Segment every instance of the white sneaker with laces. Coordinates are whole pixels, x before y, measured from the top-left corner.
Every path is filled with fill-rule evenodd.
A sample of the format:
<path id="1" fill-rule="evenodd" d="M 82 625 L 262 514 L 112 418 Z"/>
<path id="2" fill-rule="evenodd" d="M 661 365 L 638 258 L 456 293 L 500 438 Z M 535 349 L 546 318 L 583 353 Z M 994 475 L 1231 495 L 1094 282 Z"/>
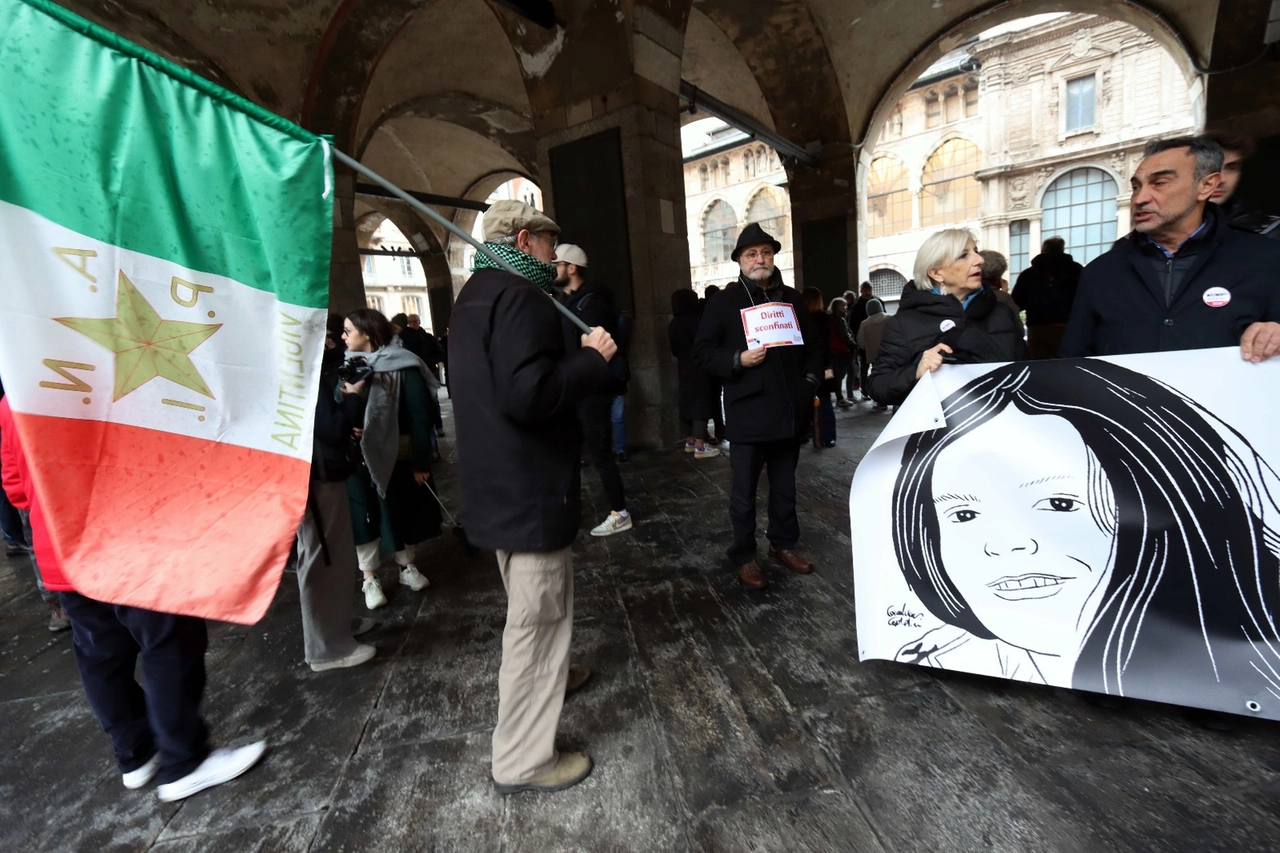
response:
<path id="1" fill-rule="evenodd" d="M 365 597 L 366 607 L 371 610 L 386 606 L 388 602 L 379 582 L 376 578 L 366 578 L 363 582 L 362 589 Z"/>
<path id="2" fill-rule="evenodd" d="M 430 582 L 412 563 L 401 567 L 399 575 L 399 581 L 401 585 L 407 586 L 415 592 L 420 591 L 428 587 Z"/>
<path id="3" fill-rule="evenodd" d="M 333 661 L 310 664 L 310 668 L 316 672 L 321 672 L 339 668 L 353 667 L 364 663 L 376 656 L 376 647 L 366 644 L 360 644 L 350 655 Z"/>
<path id="4" fill-rule="evenodd" d="M 127 789 L 134 790 L 144 787 L 152 780 L 158 771 L 161 759 L 158 751 L 142 766 L 132 771 L 122 774 L 122 782 Z"/>
<path id="5" fill-rule="evenodd" d="M 158 798 L 165 803 L 186 798 L 206 789 L 231 780 L 241 775 L 260 760 L 265 751 L 265 741 L 259 741 L 246 746 L 213 750 L 196 769 L 186 776 L 173 782 L 159 785 L 157 789 Z"/>
<path id="6" fill-rule="evenodd" d="M 599 525 L 590 531 L 592 536 L 605 537 L 633 529 L 632 519 L 629 513 L 624 515 L 611 511 L 610 515 Z"/>
<path id="7" fill-rule="evenodd" d="M 694 458 L 699 459 L 716 457 L 721 455 L 721 451 L 717 447 L 708 446 L 701 449 L 696 449 L 694 453 Z"/>

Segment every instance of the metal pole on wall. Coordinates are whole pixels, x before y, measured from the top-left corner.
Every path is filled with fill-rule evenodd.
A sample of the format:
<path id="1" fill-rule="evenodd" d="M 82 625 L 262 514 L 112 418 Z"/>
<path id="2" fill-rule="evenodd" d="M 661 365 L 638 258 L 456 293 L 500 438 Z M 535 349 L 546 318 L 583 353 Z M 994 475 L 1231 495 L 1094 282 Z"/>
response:
<path id="1" fill-rule="evenodd" d="M 513 266 L 491 251 L 469 234 L 432 208 L 410 195 L 405 191 L 338 149 L 332 148 L 333 155 L 336 159 L 384 188 L 394 196 L 412 207 L 469 244 L 482 253 L 506 271 L 521 277 L 526 277 Z M 591 328 L 551 295 L 547 294 L 557 309 L 585 334 L 591 334 Z"/>

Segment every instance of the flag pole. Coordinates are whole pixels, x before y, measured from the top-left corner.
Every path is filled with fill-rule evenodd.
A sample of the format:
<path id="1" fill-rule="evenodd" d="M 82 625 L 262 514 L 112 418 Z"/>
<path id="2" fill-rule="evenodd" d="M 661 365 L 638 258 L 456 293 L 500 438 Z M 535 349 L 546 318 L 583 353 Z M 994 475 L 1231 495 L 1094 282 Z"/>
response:
<path id="1" fill-rule="evenodd" d="M 331 148 L 333 156 L 339 161 L 391 192 L 395 197 L 404 202 L 468 243 L 506 271 L 521 277 L 527 278 L 512 265 L 497 255 L 441 214 L 351 157 L 336 148 Z M 591 334 L 591 328 L 558 300 L 548 292 L 548 296 L 559 311 L 573 323 L 585 334 Z"/>

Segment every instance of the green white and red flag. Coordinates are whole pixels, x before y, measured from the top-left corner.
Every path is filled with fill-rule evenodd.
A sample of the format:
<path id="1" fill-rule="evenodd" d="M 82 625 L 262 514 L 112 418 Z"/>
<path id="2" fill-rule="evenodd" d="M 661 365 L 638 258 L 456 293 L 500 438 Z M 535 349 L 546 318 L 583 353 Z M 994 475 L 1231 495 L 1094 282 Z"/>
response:
<path id="1" fill-rule="evenodd" d="M 0 0 L 0 374 L 67 580 L 80 592 L 100 600 L 243 623 L 259 620 L 273 596 L 306 500 L 320 359 L 323 350 L 332 228 L 332 173 L 324 140 L 45 0 Z"/>

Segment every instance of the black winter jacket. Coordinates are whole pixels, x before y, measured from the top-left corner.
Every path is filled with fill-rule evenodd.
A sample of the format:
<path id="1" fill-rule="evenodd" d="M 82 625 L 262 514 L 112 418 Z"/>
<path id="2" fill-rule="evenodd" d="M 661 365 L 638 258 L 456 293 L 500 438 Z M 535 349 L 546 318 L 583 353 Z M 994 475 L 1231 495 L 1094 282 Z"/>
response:
<path id="1" fill-rule="evenodd" d="M 1077 299 L 1059 351 L 1060 358 L 1237 346 L 1247 326 L 1259 321 L 1280 321 L 1280 242 L 1229 228 L 1217 205 L 1206 205 L 1206 230 L 1198 240 L 1192 262 L 1182 274 L 1171 304 L 1166 304 L 1164 285 L 1151 259 L 1168 263 L 1159 249 L 1137 232 L 1085 267 Z M 1206 296 L 1210 289 L 1226 289 L 1230 300 L 1216 308 L 1205 301 L 1221 302 Z"/>
<path id="2" fill-rule="evenodd" d="M 954 352 L 947 358 L 958 363 L 978 363 L 1022 360 L 1025 356 L 1025 344 L 1017 317 L 1010 308 L 997 300 L 993 291 L 980 290 L 965 308 L 956 297 L 917 289 L 910 284 L 904 289 L 897 313 L 889 318 L 884 327 L 880 348 L 867 381 L 867 394 L 877 402 L 888 405 L 901 405 L 916 383 L 916 371 L 921 357 L 925 351 L 940 343 L 946 343 Z"/>
<path id="3" fill-rule="evenodd" d="M 1030 266 L 1019 275 L 1011 294 L 1015 303 L 1027 313 L 1027 326 L 1067 323 L 1077 293 L 1082 267 L 1067 253 L 1042 253 L 1033 259 Z"/>
<path id="4" fill-rule="evenodd" d="M 475 272 L 459 294 L 452 313 L 449 337 L 450 392 L 454 400 L 464 516 L 470 542 L 483 548 L 538 552 L 562 549 L 574 541 L 580 522 L 580 490 L 579 467 L 581 437 L 576 410 L 579 400 L 608 388 L 613 380 L 606 361 L 593 349 L 566 350 L 560 315 L 545 293 L 527 279 L 499 270 L 485 269 Z"/>
<path id="5" fill-rule="evenodd" d="M 804 298 L 798 291 L 782 284 L 781 275 L 775 272 L 770 289 L 763 292 L 752 283 L 750 293 L 740 279 L 707 302 L 699 327 L 693 350 L 694 361 L 704 371 L 723 382 L 727 438 L 734 443 L 754 443 L 790 439 L 802 439 L 807 435 L 812 414 L 812 400 L 822 373 L 820 345 Z M 770 348 L 763 362 L 752 369 L 738 366 L 737 356 L 747 348 L 740 310 L 769 301 L 786 302 L 794 308 L 805 345 Z"/>
<path id="6" fill-rule="evenodd" d="M 345 480 L 358 468 L 360 456 L 358 446 L 352 437 L 352 430 L 363 426 L 365 401 L 358 394 L 342 395 L 340 401 L 335 399 L 340 382 L 335 370 L 343 363 L 342 349 L 327 349 L 322 360 L 321 377 L 314 424 L 313 458 L 311 470 L 311 480 L 319 482 L 340 482 Z"/>

